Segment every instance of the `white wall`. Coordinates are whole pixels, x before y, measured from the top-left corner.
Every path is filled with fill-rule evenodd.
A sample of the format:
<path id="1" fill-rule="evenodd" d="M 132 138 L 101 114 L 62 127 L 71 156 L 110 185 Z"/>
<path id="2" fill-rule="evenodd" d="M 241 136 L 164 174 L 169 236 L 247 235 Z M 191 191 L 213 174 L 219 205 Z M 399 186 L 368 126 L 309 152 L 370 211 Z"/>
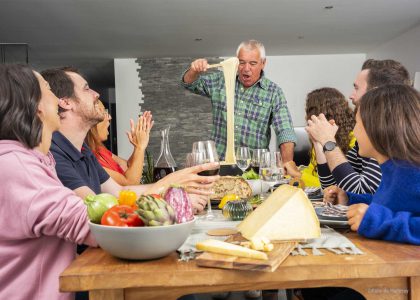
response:
<path id="1" fill-rule="evenodd" d="M 118 155 L 124 158 L 128 158 L 131 154 L 133 148 L 125 134 L 129 129 L 129 119 L 137 120 L 140 110 L 139 103 L 143 103 L 143 96 L 140 88 L 140 84 L 137 69 L 141 67 L 136 62 L 136 58 L 129 58 L 125 59 L 114 59 L 115 81 L 116 109 L 117 125 Z"/>
<path id="2" fill-rule="evenodd" d="M 420 71 L 420 24 L 418 26 L 406 32 L 391 40 L 368 52 L 367 55 L 368 58 L 381 59 L 393 59 L 398 61 L 402 63 L 407 69 L 410 73 L 412 80 L 414 77 L 414 73 Z"/>
<path id="3" fill-rule="evenodd" d="M 265 71 L 267 77 L 278 84 L 283 90 L 285 94 L 293 121 L 295 127 L 306 125 L 304 107 L 307 94 L 314 89 L 324 87 L 332 87 L 337 89 L 343 93 L 347 98 L 350 94 L 353 86 L 353 82 L 365 59 L 365 54 L 347 54 L 343 55 L 309 55 L 287 56 L 268 56 Z"/>
<path id="4" fill-rule="evenodd" d="M 354 79 L 361 68 L 362 64 L 365 59 L 365 54 L 345 54 L 341 55 L 310 55 L 288 56 L 268 56 L 265 71 L 268 78 L 280 85 L 285 94 L 293 121 L 295 127 L 306 125 L 304 108 L 307 93 L 317 88 L 326 87 L 333 87 L 339 89 L 347 98 L 350 94 Z M 136 118 L 139 112 L 138 102 L 142 103 L 142 97 L 137 69 L 141 67 L 135 61 L 135 59 L 114 59 L 115 75 L 117 118 L 118 154 L 123 157 L 129 157 L 132 148 L 124 134 L 128 128 L 128 118 Z"/>

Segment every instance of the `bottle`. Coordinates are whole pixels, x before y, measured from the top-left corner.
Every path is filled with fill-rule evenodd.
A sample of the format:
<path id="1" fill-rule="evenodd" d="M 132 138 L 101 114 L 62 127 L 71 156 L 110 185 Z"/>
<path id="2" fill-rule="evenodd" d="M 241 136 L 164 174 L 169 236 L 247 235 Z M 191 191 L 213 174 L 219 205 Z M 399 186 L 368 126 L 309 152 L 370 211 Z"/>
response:
<path id="1" fill-rule="evenodd" d="M 156 182 L 164 177 L 169 174 L 176 171 L 176 163 L 171 153 L 169 146 L 169 137 L 168 139 L 169 134 L 170 126 L 169 126 L 161 130 L 161 150 L 158 158 L 155 164 L 154 169 L 153 175 L 154 179 L 154 182 Z"/>

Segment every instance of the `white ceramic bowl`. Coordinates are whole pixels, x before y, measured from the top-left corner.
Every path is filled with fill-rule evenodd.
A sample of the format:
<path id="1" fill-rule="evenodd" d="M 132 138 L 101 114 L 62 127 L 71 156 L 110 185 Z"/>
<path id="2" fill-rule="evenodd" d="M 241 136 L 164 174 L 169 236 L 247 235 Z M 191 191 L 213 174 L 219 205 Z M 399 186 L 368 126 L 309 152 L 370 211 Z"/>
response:
<path id="1" fill-rule="evenodd" d="M 191 232 L 195 222 L 195 218 L 194 220 L 184 223 L 165 226 L 137 227 L 125 227 L 105 226 L 89 222 L 90 229 L 95 237 L 99 245 L 102 249 L 116 257 L 135 260 L 142 260 L 153 259 L 163 257 L 178 249 L 185 241 Z"/>
<path id="2" fill-rule="evenodd" d="M 258 179 L 254 179 L 252 180 L 246 180 L 250 186 L 252 190 L 252 195 L 255 196 L 255 195 L 268 192 L 270 188 L 270 185 L 266 182 L 262 180 Z"/>

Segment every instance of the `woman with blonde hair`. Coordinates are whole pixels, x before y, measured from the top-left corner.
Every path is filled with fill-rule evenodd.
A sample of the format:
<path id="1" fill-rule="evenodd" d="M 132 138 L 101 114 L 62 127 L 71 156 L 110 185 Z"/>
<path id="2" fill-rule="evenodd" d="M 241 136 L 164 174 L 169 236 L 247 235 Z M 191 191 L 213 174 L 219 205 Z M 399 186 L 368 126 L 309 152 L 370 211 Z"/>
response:
<path id="1" fill-rule="evenodd" d="M 87 134 L 86 141 L 89 147 L 96 157 L 99 162 L 108 174 L 120 185 L 136 185 L 140 183 L 143 171 L 144 159 L 145 151 L 149 141 L 150 131 L 153 125 L 152 114 L 147 110 L 142 116 L 140 116 L 136 124 L 130 119 L 130 130 L 127 134 L 129 141 L 134 147 L 133 152 L 129 159 L 126 160 L 114 154 L 105 147 L 103 143 L 108 139 L 111 116 L 105 108 L 102 102 L 99 103 L 104 112 L 105 116 L 104 120 L 93 127 Z"/>

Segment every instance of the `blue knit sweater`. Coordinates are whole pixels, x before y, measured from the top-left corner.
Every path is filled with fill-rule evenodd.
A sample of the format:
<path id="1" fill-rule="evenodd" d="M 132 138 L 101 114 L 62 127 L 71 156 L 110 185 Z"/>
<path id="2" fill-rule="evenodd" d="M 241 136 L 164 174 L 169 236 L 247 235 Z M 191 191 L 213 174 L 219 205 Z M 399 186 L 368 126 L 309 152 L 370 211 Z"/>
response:
<path id="1" fill-rule="evenodd" d="M 388 160 L 380 166 L 382 171 L 382 179 L 379 187 L 375 194 L 359 194 L 347 193 L 349 197 L 349 205 L 360 203 L 364 203 L 370 205 L 364 216 L 357 232 L 361 235 L 370 238 L 420 245 L 420 166 L 411 165 L 403 161 Z"/>

